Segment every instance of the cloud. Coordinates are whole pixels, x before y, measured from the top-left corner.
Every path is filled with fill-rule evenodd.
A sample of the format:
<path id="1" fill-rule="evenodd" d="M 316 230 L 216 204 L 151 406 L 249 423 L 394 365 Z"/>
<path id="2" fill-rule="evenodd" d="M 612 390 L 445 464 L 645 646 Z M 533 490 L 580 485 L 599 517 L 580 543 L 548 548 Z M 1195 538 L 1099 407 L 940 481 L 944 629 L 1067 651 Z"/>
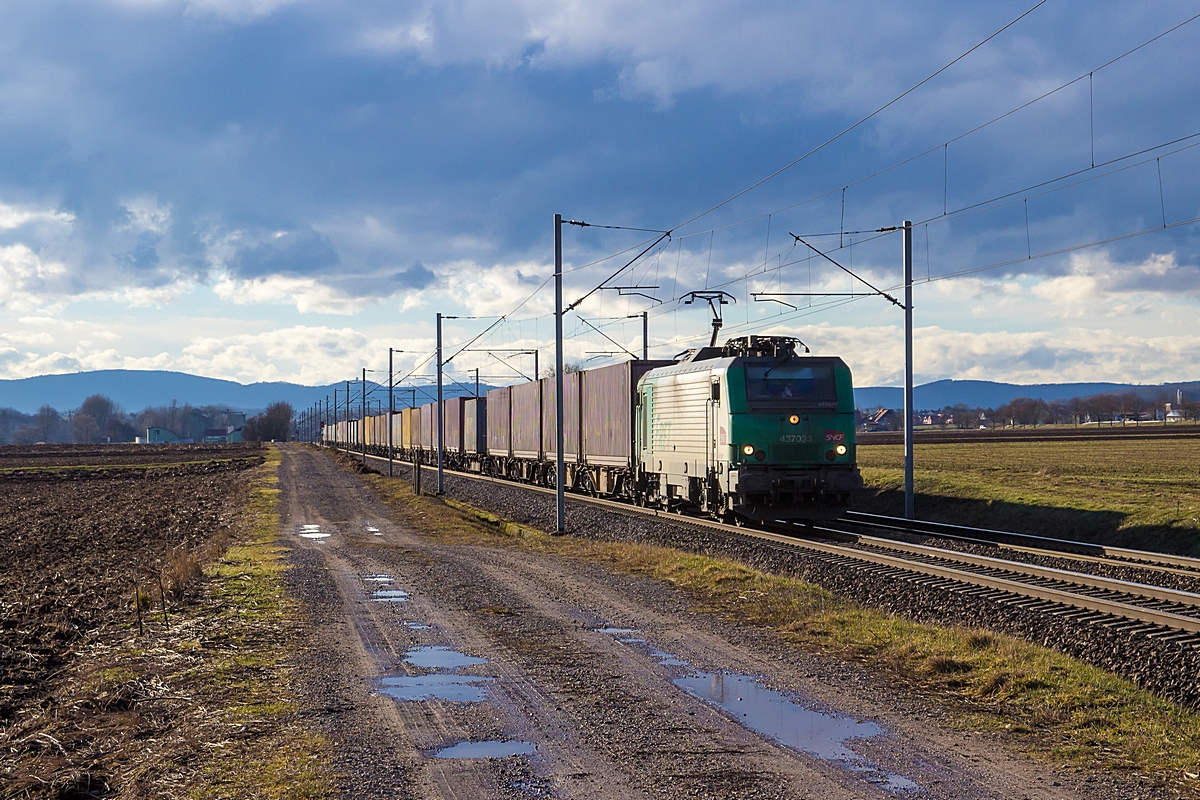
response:
<path id="1" fill-rule="evenodd" d="M 313 278 L 302 278 L 272 275 L 244 280 L 227 275 L 219 278 L 213 287 L 214 292 L 223 300 L 238 305 L 261 304 L 292 304 L 301 313 L 318 313 L 347 315 L 355 313 L 365 307 L 363 299 L 346 295 Z M 370 304 L 380 302 L 385 298 L 364 301 Z"/>
<path id="2" fill-rule="evenodd" d="M 18 206 L 0 203 L 0 231 L 17 229 L 34 222 L 44 222 L 68 224 L 74 221 L 74 216 L 68 213 L 41 208 Z"/>
<path id="3" fill-rule="evenodd" d="M 116 4 L 137 10 L 160 9 L 178 10 L 183 16 L 202 18 L 209 17 L 228 22 L 247 23 L 269 16 L 279 9 L 295 4 L 298 0 L 113 0 Z"/>
<path id="4" fill-rule="evenodd" d="M 310 228 L 305 230 L 289 231 L 277 231 L 259 241 L 240 247 L 229 265 L 232 272 L 241 278 L 254 278 L 270 275 L 304 275 L 325 272 L 341 263 L 338 254 L 329 238 Z"/>
<path id="5" fill-rule="evenodd" d="M 1119 263 L 1104 250 L 1071 255 L 1068 274 L 1040 279 L 1030 290 L 1032 294 L 1051 303 L 1056 314 L 1063 317 L 1078 317 L 1135 313 L 1149 309 L 1146 299 L 1159 300 L 1200 299 L 1200 269 L 1191 265 L 1179 265 L 1174 253 L 1152 254 L 1141 263 Z"/>
<path id="6" fill-rule="evenodd" d="M 990 380 L 1024 384 L 1103 381 L 1156 383 L 1194 379 L 1200 372 L 1200 334 L 1163 332 L 1155 335 L 1130 335 L 1116 330 L 1075 327 L 1046 331 L 1006 331 L 972 332 L 946 329 L 936 325 L 914 328 L 914 367 L 918 384 L 945 378 Z M 798 336 L 811 345 L 814 353 L 840 355 L 852 367 L 856 386 L 903 385 L 903 331 L 899 326 L 853 327 L 822 324 L 775 328 L 775 332 Z"/>
<path id="7" fill-rule="evenodd" d="M 23 244 L 0 246 L 0 308 L 19 309 L 29 309 L 41 303 L 46 296 L 52 293 L 52 288 L 67 271 L 67 266 L 60 262 L 46 261 L 29 247 Z"/>

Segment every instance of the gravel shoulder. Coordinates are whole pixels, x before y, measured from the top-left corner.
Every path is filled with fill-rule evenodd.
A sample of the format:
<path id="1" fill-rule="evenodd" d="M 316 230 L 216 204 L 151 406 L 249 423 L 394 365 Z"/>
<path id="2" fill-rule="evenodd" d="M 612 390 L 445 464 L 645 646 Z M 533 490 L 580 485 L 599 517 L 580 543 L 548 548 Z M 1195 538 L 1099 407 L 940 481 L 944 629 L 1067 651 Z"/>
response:
<path id="1" fill-rule="evenodd" d="M 594 563 L 464 538 L 432 536 L 418 503 L 406 508 L 385 505 L 373 491 L 323 453 L 286 446 L 281 474 L 283 529 L 292 565 L 288 591 L 307 608 L 321 634 L 318 646 L 303 657 L 302 704 L 331 742 L 342 795 L 357 797 L 759 797 L 1100 798 L 1169 796 L 1122 778 L 1054 768 L 1026 760 L 1004 746 L 1001 734 L 969 734 L 952 729 L 943 707 L 887 683 L 859 666 L 793 647 L 769 630 L 720 619 L 661 581 L 609 571 Z M 733 710 L 741 697 L 728 696 L 724 705 L 679 685 L 704 674 L 736 693 L 778 691 L 805 709 L 846 718 L 851 725 L 880 726 L 880 735 L 847 738 L 841 758 L 817 758 L 743 725 Z M 385 680 L 447 678 L 483 687 L 482 701 L 397 700 L 383 692 Z M 533 753 L 500 758 L 438 759 L 436 751 L 462 741 L 531 742 Z M 413 664 L 414 648 L 447 647 L 475 659 L 454 671 Z M 490 505 L 522 504 L 525 518 L 540 513 L 528 499 L 488 486 Z M 376 598 L 380 586 L 408 597 Z M 830 716 L 810 718 L 809 727 L 820 728 Z M 450 493 L 465 495 L 468 489 L 454 482 Z M 317 530 L 327 538 L 300 536 Z"/>

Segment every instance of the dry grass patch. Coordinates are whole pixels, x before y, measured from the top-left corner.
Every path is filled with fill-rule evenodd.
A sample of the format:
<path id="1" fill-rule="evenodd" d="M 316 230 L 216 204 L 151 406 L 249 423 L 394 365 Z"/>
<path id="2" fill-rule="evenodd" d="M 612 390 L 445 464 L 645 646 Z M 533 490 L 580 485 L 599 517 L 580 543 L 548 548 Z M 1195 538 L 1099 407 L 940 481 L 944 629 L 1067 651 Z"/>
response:
<path id="1" fill-rule="evenodd" d="M 1161 440 L 1090 440 L 1027 442 L 917 443 L 914 479 L 921 519 L 1037 533 L 1062 538 L 1079 538 L 1126 546 L 1200 554 L 1200 439 L 1165 439 Z M 894 514 L 902 505 L 903 475 L 903 448 L 899 445 L 860 446 L 857 456 L 868 490 L 860 502 L 863 510 Z"/>
<path id="2" fill-rule="evenodd" d="M 1003 634 L 983 630 L 922 624 L 852 605 L 815 586 L 793 578 L 760 572 L 737 563 L 650 545 L 604 542 L 550 534 L 513 523 L 454 501 L 415 496 L 405 482 L 367 473 L 362 478 L 391 506 L 402 521 L 446 544 L 516 547 L 600 564 L 614 571 L 659 579 L 689 594 L 698 611 L 774 629 L 781 637 L 797 646 L 857 662 L 945 705 L 954 723 L 966 729 L 1004 731 L 1015 746 L 1036 756 L 1091 769 L 1129 770 L 1152 776 L 1190 796 L 1200 797 L 1200 716 L 1140 689 L 1127 680 L 1058 653 Z"/>

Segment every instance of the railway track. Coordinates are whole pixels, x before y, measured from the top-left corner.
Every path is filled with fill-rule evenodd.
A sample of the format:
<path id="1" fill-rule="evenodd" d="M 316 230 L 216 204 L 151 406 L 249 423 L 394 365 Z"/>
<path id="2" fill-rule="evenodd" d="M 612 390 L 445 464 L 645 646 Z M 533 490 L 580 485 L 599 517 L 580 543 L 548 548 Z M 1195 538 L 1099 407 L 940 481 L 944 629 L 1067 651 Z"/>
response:
<path id="1" fill-rule="evenodd" d="M 869 528 L 973 544 L 982 544 L 1024 553 L 1118 566 L 1135 565 L 1140 568 L 1200 578 L 1200 558 L 1181 556 L 1010 532 L 931 522 L 906 520 L 901 518 L 858 512 L 849 512 L 838 522 Z"/>
<path id="2" fill-rule="evenodd" d="M 677 523 L 714 530 L 730 536 L 751 538 L 778 550 L 804 551 L 807 556 L 824 562 L 1038 613 L 1053 615 L 1073 624 L 1101 626 L 1126 633 L 1140 633 L 1156 640 L 1200 648 L 1200 594 L 1167 587 L 942 548 L 868 535 L 853 528 L 862 525 L 926 536 L 957 539 L 1080 560 L 1084 563 L 1131 563 L 1200 578 L 1200 560 L 1026 535 L 928 523 L 902 524 L 905 520 L 852 513 L 848 518 L 829 525 L 803 527 L 781 523 L 763 528 L 743 527 L 572 493 L 569 500 L 628 515 L 659 517 Z M 553 490 L 474 474 L 447 470 L 453 476 L 553 495 Z M 386 466 L 387 458 L 367 455 L 365 460 Z M 410 470 L 408 462 L 396 462 Z"/>

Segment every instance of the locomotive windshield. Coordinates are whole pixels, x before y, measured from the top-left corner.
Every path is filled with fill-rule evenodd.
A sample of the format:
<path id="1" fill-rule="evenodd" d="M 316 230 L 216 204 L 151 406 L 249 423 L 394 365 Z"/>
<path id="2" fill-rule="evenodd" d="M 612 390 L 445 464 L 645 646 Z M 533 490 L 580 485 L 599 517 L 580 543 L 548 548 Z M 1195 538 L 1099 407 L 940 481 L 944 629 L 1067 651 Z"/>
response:
<path id="1" fill-rule="evenodd" d="M 837 404 L 836 386 L 832 364 L 813 363 L 809 360 L 796 360 L 779 363 L 746 364 L 745 369 L 747 400 L 754 406 L 768 405 L 776 406 L 834 408 Z"/>

